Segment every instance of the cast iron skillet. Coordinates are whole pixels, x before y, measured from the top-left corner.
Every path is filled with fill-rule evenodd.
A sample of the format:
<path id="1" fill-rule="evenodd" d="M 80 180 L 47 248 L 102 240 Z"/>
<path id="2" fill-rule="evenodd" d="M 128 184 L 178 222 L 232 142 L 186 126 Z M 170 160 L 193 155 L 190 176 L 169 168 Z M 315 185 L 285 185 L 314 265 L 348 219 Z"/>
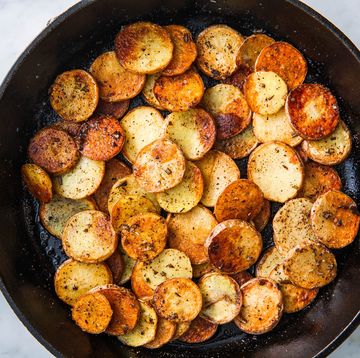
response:
<path id="1" fill-rule="evenodd" d="M 354 147 L 350 158 L 337 168 L 341 175 L 345 192 L 350 195 L 360 204 L 359 167 L 360 143 L 360 122 L 356 115 L 360 112 L 360 87 L 358 81 L 360 70 L 360 54 L 354 45 L 337 29 L 314 11 L 295 0 L 212 0 L 208 1 L 154 0 L 99 0 L 81 2 L 59 17 L 39 35 L 18 60 L 0 88 L 0 156 L 1 160 L 0 195 L 0 287 L 12 308 L 31 333 L 56 356 L 89 357 L 147 357 L 152 356 L 201 357 L 298 357 L 325 356 L 337 347 L 359 324 L 360 278 L 360 257 L 359 240 L 337 254 L 339 272 L 336 281 L 322 290 L 313 304 L 302 312 L 284 317 L 278 327 L 270 333 L 260 336 L 243 335 L 231 324 L 221 327 L 215 337 L 205 344 L 192 345 L 173 343 L 157 351 L 124 347 L 114 338 L 102 336 L 91 336 L 84 333 L 72 323 L 69 315 L 70 309 L 57 299 L 53 290 L 52 279 L 55 268 L 65 259 L 58 240 L 45 233 L 38 222 L 36 205 L 22 187 L 18 169 L 26 159 L 26 148 L 30 137 L 37 129 L 57 119 L 50 109 L 47 97 L 47 90 L 57 74 L 67 69 L 79 67 L 87 68 L 96 55 L 112 47 L 114 36 L 122 25 L 141 19 L 163 24 L 176 23 L 187 25 L 196 35 L 204 26 L 225 22 L 246 35 L 258 29 L 274 37 L 291 42 L 306 55 L 310 69 L 307 81 L 318 81 L 330 87 L 338 98 L 343 118 L 353 133 Z M 271 226 L 264 233 L 265 246 L 271 243 Z M 246 163 L 241 162 L 242 173 Z"/>

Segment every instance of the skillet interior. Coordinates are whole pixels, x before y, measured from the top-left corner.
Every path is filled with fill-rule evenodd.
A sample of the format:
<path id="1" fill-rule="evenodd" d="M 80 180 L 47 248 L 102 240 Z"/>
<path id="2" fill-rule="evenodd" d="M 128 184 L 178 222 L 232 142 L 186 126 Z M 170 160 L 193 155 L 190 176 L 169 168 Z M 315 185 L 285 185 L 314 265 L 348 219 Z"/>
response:
<path id="1" fill-rule="evenodd" d="M 204 357 L 230 356 L 279 357 L 306 357 L 316 355 L 326 347 L 322 354 L 334 349 L 335 345 L 328 346 L 353 320 L 359 309 L 360 286 L 357 281 L 360 273 L 360 257 L 359 240 L 337 254 L 340 269 L 336 281 L 322 290 L 313 304 L 302 312 L 284 317 L 276 329 L 270 333 L 260 336 L 243 335 L 231 324 L 221 327 L 215 337 L 205 344 L 191 345 L 174 343 L 156 351 L 123 347 L 115 338 L 84 335 L 71 321 L 69 309 L 56 298 L 52 284 L 54 269 L 64 260 L 59 241 L 42 230 L 37 217 L 37 205 L 23 189 L 20 181 L 19 168 L 26 159 L 26 147 L 31 135 L 41 127 L 56 120 L 47 100 L 47 89 L 57 74 L 69 68 L 87 68 L 96 56 L 113 47 L 113 38 L 122 25 L 141 19 L 153 21 L 160 24 L 179 23 L 189 27 L 194 35 L 210 24 L 225 23 L 247 35 L 259 29 L 275 38 L 290 41 L 307 57 L 310 69 L 307 81 L 318 81 L 330 87 L 338 98 L 343 118 L 350 127 L 354 140 L 354 148 L 349 159 L 338 168 L 346 192 L 360 205 L 359 168 L 360 142 L 360 123 L 356 115 L 360 110 L 360 91 L 357 78 L 360 71 L 359 53 L 348 47 L 341 36 L 335 34 L 326 26 L 300 8 L 295 1 L 271 0 L 251 0 L 207 1 L 153 0 L 128 2 L 124 0 L 85 1 L 57 20 L 32 44 L 8 77 L 0 91 L 0 156 L 1 160 L 0 195 L 0 285 L 13 308 L 32 333 L 56 355 L 77 356 L 127 357 L 170 356 L 195 356 L 200 354 Z M 266 247 L 271 241 L 271 226 L 263 234 Z M 246 173 L 246 162 L 239 161 L 242 174 Z M 359 322 L 355 319 L 352 326 Z"/>

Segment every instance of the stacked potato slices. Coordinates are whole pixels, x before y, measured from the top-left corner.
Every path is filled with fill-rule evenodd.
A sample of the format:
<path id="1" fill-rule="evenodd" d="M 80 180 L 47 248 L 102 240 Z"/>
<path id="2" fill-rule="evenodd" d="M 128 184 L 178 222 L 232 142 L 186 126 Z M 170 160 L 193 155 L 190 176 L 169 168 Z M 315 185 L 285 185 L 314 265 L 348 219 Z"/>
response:
<path id="1" fill-rule="evenodd" d="M 68 259 L 57 268 L 54 281 L 56 293 L 61 300 L 72 307 L 72 318 L 81 329 L 92 334 L 106 333 L 117 337 L 124 344 L 135 347 L 158 348 L 176 339 L 188 343 L 200 343 L 213 338 L 219 325 L 233 322 L 241 330 L 249 334 L 263 334 L 275 328 L 284 313 L 301 311 L 314 300 L 321 288 L 334 280 L 337 272 L 336 258 L 330 249 L 340 249 L 352 243 L 359 229 L 360 218 L 355 202 L 341 191 L 342 183 L 333 165 L 343 162 L 351 151 L 351 132 L 340 118 L 338 104 L 330 90 L 318 83 L 304 83 L 308 66 L 302 54 L 289 43 L 276 41 L 264 34 L 257 33 L 245 38 L 235 30 L 225 25 L 214 25 L 203 30 L 194 42 L 190 30 L 180 25 L 161 26 L 148 22 L 138 22 L 123 27 L 116 37 L 114 50 L 100 54 L 86 71 L 80 68 L 59 74 L 50 89 L 50 104 L 59 117 L 58 121 L 42 129 L 33 136 L 28 147 L 29 164 L 24 164 L 21 171 L 24 183 L 40 204 L 39 214 L 42 225 L 61 242 Z M 273 218 L 273 246 L 263 251 L 262 231 L 271 218 L 271 201 L 283 204 Z M 248 158 L 247 173 L 240 173 L 236 160 Z M 132 99 L 141 94 L 144 103 L 128 111 Z M 204 76 L 212 77 L 213 87 L 204 88 Z"/>

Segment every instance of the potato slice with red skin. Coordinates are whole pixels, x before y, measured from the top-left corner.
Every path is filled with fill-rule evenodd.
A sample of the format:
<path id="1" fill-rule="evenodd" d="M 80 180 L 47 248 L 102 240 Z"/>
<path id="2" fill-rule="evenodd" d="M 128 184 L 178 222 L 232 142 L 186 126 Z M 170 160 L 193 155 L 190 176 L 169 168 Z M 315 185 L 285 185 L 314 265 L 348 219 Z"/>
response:
<path id="1" fill-rule="evenodd" d="M 171 321 L 162 318 L 158 318 L 158 322 L 156 332 L 155 339 L 150 342 L 144 345 L 145 348 L 152 349 L 159 348 L 161 347 L 172 340 L 176 331 L 177 324 Z"/>
<path id="2" fill-rule="evenodd" d="M 114 283 L 119 283 L 122 277 L 124 270 L 125 266 L 124 262 L 123 257 L 119 252 L 118 250 L 115 250 L 113 254 L 106 260 L 106 264 L 107 264 L 112 274 Z"/>
<path id="3" fill-rule="evenodd" d="M 251 74 L 253 71 L 246 65 L 241 65 L 243 64 L 239 65 L 237 70 L 229 77 L 228 77 L 222 81 L 223 83 L 235 86 L 235 87 L 239 88 L 242 93 L 243 93 L 243 89 L 247 76 Z"/>
<path id="4" fill-rule="evenodd" d="M 116 102 L 108 102 L 101 100 L 100 100 L 97 107 L 96 112 L 99 115 L 110 116 L 115 118 L 118 119 L 122 118 L 129 108 L 130 102 L 129 100 L 125 100 Z"/>
<path id="5" fill-rule="evenodd" d="M 276 247 L 277 246 L 272 246 L 268 248 L 267 248 L 263 254 L 260 260 L 257 262 L 256 267 L 256 277 L 262 277 L 267 278 L 270 274 L 273 269 L 279 264 L 281 264 L 284 260 L 283 256 L 279 253 Z"/>
<path id="6" fill-rule="evenodd" d="M 155 81 L 162 75 L 160 74 L 156 74 L 152 75 L 148 75 L 143 89 L 142 91 L 142 95 L 145 101 L 151 106 L 159 110 L 164 110 L 164 109 L 160 104 L 156 97 L 155 97 L 153 89 L 154 89 Z"/>
<path id="7" fill-rule="evenodd" d="M 184 334 L 190 327 L 191 322 L 180 322 L 176 324 L 176 330 L 173 338 L 172 341 L 176 340 Z"/>
<path id="8" fill-rule="evenodd" d="M 242 271 L 236 274 L 230 275 L 231 279 L 232 278 L 238 283 L 239 287 L 240 287 L 247 282 L 252 279 L 253 279 L 253 276 L 247 271 Z"/>
<path id="9" fill-rule="evenodd" d="M 305 79 L 307 72 L 307 64 L 305 59 L 301 53 L 293 46 L 286 42 L 274 42 L 262 50 L 257 58 L 255 66 L 255 71 L 272 71 L 278 74 L 286 83 L 290 90 L 302 84 Z"/>
<path id="10" fill-rule="evenodd" d="M 65 131 L 49 127 L 42 129 L 35 134 L 30 141 L 28 148 L 28 154 L 30 161 L 31 161 L 42 168 L 48 173 L 58 175 L 66 173 L 75 166 L 79 159 L 79 153 L 74 139 L 67 133 Z"/>
<path id="11" fill-rule="evenodd" d="M 360 214 L 357 208 L 355 201 L 345 194 L 336 190 L 330 190 L 317 198 L 311 209 L 311 225 L 317 239 L 329 248 L 337 249 L 342 248 L 352 243 L 356 236 L 359 230 L 360 220 Z"/>
<path id="12" fill-rule="evenodd" d="M 169 25 L 164 27 L 164 28 L 169 34 L 174 46 L 173 56 L 170 62 L 166 68 L 162 71 L 162 75 L 169 76 L 173 76 L 181 74 L 185 72 L 192 64 L 195 60 L 197 56 L 197 51 L 196 46 L 192 38 L 191 32 L 186 28 L 182 26 L 178 25 Z"/>
<path id="13" fill-rule="evenodd" d="M 199 343 L 204 342 L 208 340 L 217 332 L 218 325 L 209 321 L 199 316 L 192 321 L 188 330 L 181 336 L 178 339 L 183 342 L 190 343 Z"/>
<path id="14" fill-rule="evenodd" d="M 255 216 L 252 220 L 253 223 L 256 229 L 260 232 L 265 228 L 269 221 L 271 214 L 271 205 L 269 201 L 265 199 L 264 198 L 263 204 L 260 211 L 258 215 Z"/>

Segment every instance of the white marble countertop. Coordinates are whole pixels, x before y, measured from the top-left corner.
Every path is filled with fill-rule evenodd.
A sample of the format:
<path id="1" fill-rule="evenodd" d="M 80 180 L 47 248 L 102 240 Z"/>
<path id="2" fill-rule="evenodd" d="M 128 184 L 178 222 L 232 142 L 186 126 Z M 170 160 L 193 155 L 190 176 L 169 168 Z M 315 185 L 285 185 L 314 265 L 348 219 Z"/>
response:
<path id="1" fill-rule="evenodd" d="M 20 54 L 36 35 L 45 27 L 48 20 L 55 17 L 77 2 L 76 0 L 0 0 L 0 82 Z M 0 295 L 0 357 L 33 358 L 51 357 L 50 353 L 31 335 L 17 318 L 1 294 Z M 360 12 L 360 0 L 341 1 L 337 0 L 303 0 L 317 10 L 331 21 L 345 33 L 358 47 L 360 43 L 360 27 L 358 23 L 358 16 L 354 15 Z M 360 357 L 360 327 L 330 356 L 334 358 L 351 358 Z"/>

